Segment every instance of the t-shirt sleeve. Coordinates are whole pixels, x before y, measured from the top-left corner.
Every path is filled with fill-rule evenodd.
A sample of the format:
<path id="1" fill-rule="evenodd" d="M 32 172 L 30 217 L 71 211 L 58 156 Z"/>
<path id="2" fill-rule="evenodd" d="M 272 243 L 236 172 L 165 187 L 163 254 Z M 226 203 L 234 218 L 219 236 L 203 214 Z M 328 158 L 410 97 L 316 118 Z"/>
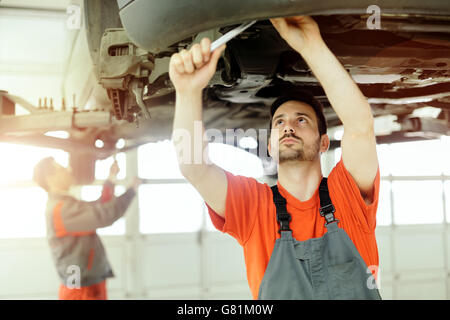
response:
<path id="1" fill-rule="evenodd" d="M 372 198 L 373 200 L 371 204 L 366 204 L 355 181 L 344 165 L 342 157 L 330 175 L 330 177 L 334 175 L 333 180 L 332 178 L 333 187 L 336 191 L 336 195 L 345 205 L 345 214 L 350 214 L 364 231 L 369 232 L 374 232 L 376 225 L 376 214 L 378 206 L 380 182 L 380 170 L 378 169 L 373 184 L 374 185 Z"/>
<path id="2" fill-rule="evenodd" d="M 261 206 L 263 198 L 267 197 L 265 190 L 265 185 L 260 183 L 252 178 L 237 176 L 225 171 L 228 183 L 227 189 L 225 215 L 225 219 L 220 216 L 206 203 L 211 220 L 213 224 L 218 230 L 229 234 L 237 240 L 243 246 L 249 238 L 251 234 Z"/>

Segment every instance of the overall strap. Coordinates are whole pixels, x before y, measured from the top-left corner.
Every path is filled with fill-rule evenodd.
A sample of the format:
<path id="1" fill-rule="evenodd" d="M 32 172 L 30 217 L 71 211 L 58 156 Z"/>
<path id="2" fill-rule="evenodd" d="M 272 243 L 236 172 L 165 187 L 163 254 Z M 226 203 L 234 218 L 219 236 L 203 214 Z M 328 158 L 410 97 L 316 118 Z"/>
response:
<path id="1" fill-rule="evenodd" d="M 327 178 L 323 177 L 321 181 L 319 188 L 320 207 L 319 211 L 321 216 L 325 218 L 326 221 L 325 226 L 329 224 L 334 222 L 338 222 L 340 220 L 336 220 L 334 215 L 335 209 L 331 201 L 327 184 Z"/>
<path id="2" fill-rule="evenodd" d="M 276 207 L 276 211 L 277 219 L 280 225 L 280 229 L 278 231 L 281 235 L 281 232 L 286 231 L 292 231 L 289 227 L 289 223 L 291 220 L 291 216 L 287 211 L 285 198 L 281 195 L 278 189 L 277 185 L 275 185 L 271 187 L 271 188 L 273 196 L 273 201 Z"/>

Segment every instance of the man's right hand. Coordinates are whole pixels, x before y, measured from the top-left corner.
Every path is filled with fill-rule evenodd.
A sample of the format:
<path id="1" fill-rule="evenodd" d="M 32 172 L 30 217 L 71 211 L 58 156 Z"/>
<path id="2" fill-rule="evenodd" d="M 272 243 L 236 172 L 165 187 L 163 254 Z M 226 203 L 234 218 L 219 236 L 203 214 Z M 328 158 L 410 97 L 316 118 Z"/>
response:
<path id="1" fill-rule="evenodd" d="M 216 71 L 217 63 L 225 47 L 225 44 L 210 53 L 211 44 L 209 39 L 203 38 L 200 44 L 194 44 L 189 51 L 185 50 L 173 55 L 170 60 L 169 71 L 170 78 L 176 90 L 176 103 L 173 128 L 173 138 L 177 153 L 181 173 L 197 190 L 212 209 L 224 218 L 225 211 L 225 203 L 227 191 L 227 179 L 224 170 L 212 164 L 208 164 L 204 161 L 200 164 L 195 163 L 195 154 L 205 155 L 203 135 L 204 129 L 202 121 L 202 90 L 206 87 Z M 195 126 L 198 122 L 202 123 L 202 134 L 196 133 Z M 189 159 L 184 158 L 185 153 L 191 155 Z M 200 150 L 195 146 L 200 146 Z"/>
<path id="2" fill-rule="evenodd" d="M 170 61 L 169 70 L 169 76 L 178 94 L 201 92 L 207 85 L 216 71 L 217 63 L 226 45 L 223 45 L 212 52 L 210 52 L 211 42 L 208 38 L 203 38 L 199 44 L 194 44 L 189 51 L 184 49 L 179 53 L 173 54 Z"/>
<path id="3" fill-rule="evenodd" d="M 109 180 L 112 182 L 114 182 L 117 177 L 118 172 L 119 174 L 120 169 L 116 160 L 114 160 L 114 161 L 110 168 L 108 179 Z"/>

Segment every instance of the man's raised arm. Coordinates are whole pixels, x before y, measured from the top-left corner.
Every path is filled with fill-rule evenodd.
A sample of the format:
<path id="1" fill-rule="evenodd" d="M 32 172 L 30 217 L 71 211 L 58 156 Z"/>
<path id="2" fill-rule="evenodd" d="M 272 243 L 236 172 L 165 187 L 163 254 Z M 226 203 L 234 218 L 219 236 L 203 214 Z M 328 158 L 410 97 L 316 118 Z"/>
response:
<path id="1" fill-rule="evenodd" d="M 210 54 L 210 40 L 204 37 L 200 44 L 194 44 L 189 51 L 185 50 L 173 55 L 170 60 L 169 71 L 170 78 L 176 90 L 176 103 L 172 137 L 177 153 L 180 170 L 185 177 L 197 190 L 209 206 L 218 214 L 224 218 L 225 212 L 225 205 L 227 190 L 227 179 L 223 170 L 215 165 L 207 163 L 203 155 L 206 145 L 203 141 L 204 126 L 202 120 L 202 92 L 214 74 L 217 66 L 217 62 L 225 46 L 220 47 Z"/>
<path id="2" fill-rule="evenodd" d="M 376 143 L 373 120 L 370 105 L 367 100 L 351 77 L 327 46 L 321 36 L 317 23 L 310 16 L 299 16 L 297 17 L 271 19 L 272 24 L 291 47 L 301 54 L 322 86 L 331 105 L 342 122 L 344 127 L 344 134 L 341 142 L 342 154 L 344 165 L 357 184 L 366 203 L 372 203 L 373 183 L 378 170 L 378 161 L 376 151 Z"/>

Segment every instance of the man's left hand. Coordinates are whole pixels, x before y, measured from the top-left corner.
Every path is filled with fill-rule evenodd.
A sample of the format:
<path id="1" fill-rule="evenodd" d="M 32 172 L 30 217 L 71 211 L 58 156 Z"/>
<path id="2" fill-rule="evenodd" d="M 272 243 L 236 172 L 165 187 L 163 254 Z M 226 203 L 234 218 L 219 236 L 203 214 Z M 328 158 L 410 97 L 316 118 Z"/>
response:
<path id="1" fill-rule="evenodd" d="M 301 54 L 312 49 L 316 45 L 323 41 L 322 37 L 321 37 L 319 28 L 316 22 L 309 16 L 293 16 L 295 17 L 277 18 L 269 19 L 282 38 L 295 50 Z"/>

